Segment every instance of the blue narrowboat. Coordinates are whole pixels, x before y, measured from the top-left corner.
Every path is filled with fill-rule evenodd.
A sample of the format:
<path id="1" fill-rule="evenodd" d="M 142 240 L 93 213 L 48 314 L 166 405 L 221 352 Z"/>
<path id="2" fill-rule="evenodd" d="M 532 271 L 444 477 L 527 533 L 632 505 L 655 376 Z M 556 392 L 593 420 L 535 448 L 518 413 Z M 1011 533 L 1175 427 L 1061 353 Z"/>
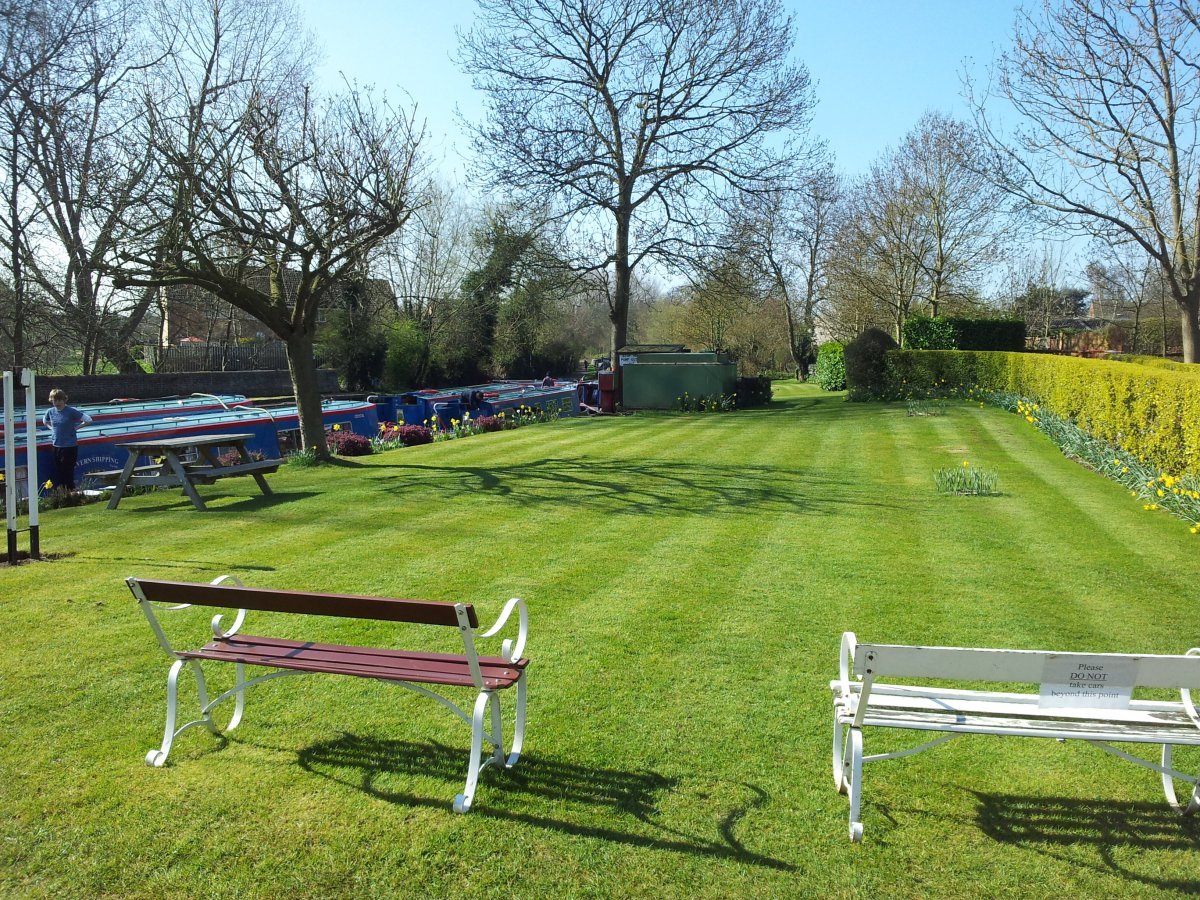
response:
<path id="1" fill-rule="evenodd" d="M 378 404 L 381 420 L 413 425 L 430 425 L 436 418 L 441 428 L 450 428 L 453 420 L 461 420 L 468 415 L 472 418 L 515 412 L 522 407 L 565 416 L 577 416 L 580 409 L 576 383 L 565 381 L 543 386 L 541 382 L 519 381 L 499 381 L 459 388 L 425 389 L 392 396 L 374 396 L 367 398 Z"/>
<path id="2" fill-rule="evenodd" d="M 224 410 L 130 421 L 111 421 L 80 427 L 78 435 L 79 450 L 76 468 L 76 484 L 86 485 L 89 473 L 122 468 L 129 454 L 118 444 L 164 437 L 183 437 L 224 432 L 254 435 L 246 444 L 248 451 L 262 453 L 264 458 L 279 458 L 283 452 L 299 448 L 299 418 L 297 408 L 293 405 L 271 408 L 237 406 Z M 327 430 L 344 430 L 369 437 L 377 434 L 379 421 L 375 404 L 362 401 L 331 401 L 322 402 L 322 417 Z M 39 427 L 37 431 L 38 479 L 43 482 L 53 471 L 53 453 L 50 430 Z M 17 477 L 23 488 L 26 470 L 26 454 L 23 436 L 16 448 Z M 0 466 L 3 466 L 3 451 L 0 447 Z"/>
<path id="3" fill-rule="evenodd" d="M 240 394 L 213 395 L 196 393 L 186 397 L 174 397 L 143 400 L 119 399 L 99 404 L 71 404 L 91 417 L 95 425 L 109 424 L 225 410 L 247 402 L 247 398 Z M 19 441 L 24 438 L 25 405 L 21 404 L 14 411 L 14 419 Z M 43 415 L 49 404 L 41 404 L 38 409 L 38 416 Z M 4 432 L 4 422 L 0 417 L 0 437 Z"/>

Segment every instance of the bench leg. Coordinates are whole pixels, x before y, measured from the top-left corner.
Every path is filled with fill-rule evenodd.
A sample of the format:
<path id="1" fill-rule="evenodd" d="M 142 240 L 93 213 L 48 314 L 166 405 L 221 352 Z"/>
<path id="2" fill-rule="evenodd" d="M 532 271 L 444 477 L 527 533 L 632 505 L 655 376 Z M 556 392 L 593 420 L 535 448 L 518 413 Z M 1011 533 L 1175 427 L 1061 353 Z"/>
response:
<path id="1" fill-rule="evenodd" d="M 177 716 L 178 676 L 186 660 L 178 659 L 172 666 L 168 674 L 167 709 L 163 740 L 160 748 L 148 751 L 145 757 L 145 764 L 156 767 L 164 766 L 174 740 L 181 733 L 191 727 L 203 724 L 213 733 L 218 733 L 208 709 L 207 688 L 201 668 L 197 660 L 188 660 L 197 682 L 201 718 L 189 722 L 179 728 L 175 727 Z"/>
<path id="2" fill-rule="evenodd" d="M 832 769 L 835 788 L 839 794 L 845 794 L 847 789 L 847 782 L 844 774 L 845 770 L 844 741 L 848 727 L 840 722 L 838 712 L 835 707 L 834 715 L 832 758 Z"/>
<path id="3" fill-rule="evenodd" d="M 843 766 L 843 780 L 849 793 L 850 808 L 849 815 L 849 835 L 852 842 L 860 842 L 863 835 L 863 826 L 860 819 L 861 790 L 863 755 L 863 742 L 861 729 L 850 727 L 848 729 Z"/>
<path id="4" fill-rule="evenodd" d="M 505 768 L 511 768 L 516 765 L 521 753 L 524 737 L 526 709 L 526 694 L 527 688 L 526 675 L 523 671 L 516 685 L 517 694 L 513 740 L 510 752 L 503 762 Z"/>
<path id="5" fill-rule="evenodd" d="M 1162 751 L 1162 770 L 1161 775 L 1164 792 L 1168 803 L 1177 812 L 1183 815 L 1191 815 L 1200 809 L 1200 784 L 1195 781 L 1188 782 L 1191 788 L 1191 796 L 1185 805 L 1177 799 L 1174 782 L 1175 778 L 1172 762 L 1173 745 L 1164 743 Z"/>
<path id="6" fill-rule="evenodd" d="M 480 771 L 486 763 L 482 762 L 482 745 L 485 732 L 484 719 L 489 707 L 493 707 L 493 722 L 498 716 L 498 700 L 493 693 L 481 692 L 478 696 L 474 707 L 472 719 L 472 746 L 465 788 L 463 793 L 456 796 L 453 807 L 456 812 L 465 813 L 470 810 L 477 787 Z"/>

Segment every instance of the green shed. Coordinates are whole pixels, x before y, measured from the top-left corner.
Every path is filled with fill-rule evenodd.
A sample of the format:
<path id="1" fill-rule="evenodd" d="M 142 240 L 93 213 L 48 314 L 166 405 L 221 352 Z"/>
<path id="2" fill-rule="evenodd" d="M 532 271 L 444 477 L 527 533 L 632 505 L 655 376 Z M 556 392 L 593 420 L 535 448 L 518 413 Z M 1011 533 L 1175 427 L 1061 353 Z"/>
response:
<path id="1" fill-rule="evenodd" d="M 671 409 L 679 407 L 679 400 L 685 393 L 694 398 L 734 394 L 736 390 L 736 364 L 727 354 L 718 352 L 690 352 L 681 346 L 671 345 L 623 347 L 619 352 L 622 383 L 622 404 L 627 409 Z"/>

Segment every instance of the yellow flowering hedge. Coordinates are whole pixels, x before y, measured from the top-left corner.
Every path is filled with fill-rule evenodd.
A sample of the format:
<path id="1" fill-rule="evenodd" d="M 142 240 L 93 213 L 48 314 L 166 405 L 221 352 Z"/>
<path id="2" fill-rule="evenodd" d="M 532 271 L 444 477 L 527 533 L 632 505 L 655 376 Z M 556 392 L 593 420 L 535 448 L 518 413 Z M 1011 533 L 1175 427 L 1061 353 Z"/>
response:
<path id="1" fill-rule="evenodd" d="M 1062 418 L 1071 419 L 1084 431 L 1125 450 L 1166 472 L 1200 475 L 1200 366 L 1161 367 L 1133 363 L 1016 352 L 894 350 L 887 354 L 888 383 L 895 397 L 920 396 L 933 391 L 964 392 L 973 387 L 986 392 L 1001 391 L 1033 398 Z"/>

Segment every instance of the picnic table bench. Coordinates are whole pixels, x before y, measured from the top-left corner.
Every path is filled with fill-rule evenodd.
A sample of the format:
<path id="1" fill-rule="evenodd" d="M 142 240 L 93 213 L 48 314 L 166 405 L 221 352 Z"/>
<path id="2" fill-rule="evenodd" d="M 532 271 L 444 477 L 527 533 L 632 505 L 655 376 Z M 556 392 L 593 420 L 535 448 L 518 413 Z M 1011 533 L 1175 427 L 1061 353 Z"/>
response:
<path id="1" fill-rule="evenodd" d="M 246 442 L 255 436 L 251 434 L 214 434 L 198 436 L 153 439 L 117 444 L 130 453 L 123 469 L 89 473 L 91 478 L 116 479 L 106 509 L 115 509 L 130 486 L 178 486 L 198 510 L 207 509 L 194 487 L 212 484 L 225 477 L 252 476 L 265 496 L 272 494 L 264 476 L 277 471 L 281 463 L 279 459 L 254 460 L 246 448 Z M 216 452 L 218 448 L 227 448 L 237 454 L 238 462 L 225 463 Z M 156 458 L 156 462 L 138 466 L 137 460 L 144 457 Z"/>
<path id="2" fill-rule="evenodd" d="M 834 694 L 833 775 L 838 792 L 850 794 L 850 840 L 861 841 L 862 766 L 866 763 L 914 755 L 966 733 L 1083 740 L 1111 754 L 1159 773 L 1167 802 L 1179 813 L 1190 814 L 1200 808 L 1200 778 L 1180 772 L 1172 766 L 1172 747 L 1179 745 L 1200 745 L 1200 719 L 1189 691 L 1200 688 L 1200 647 L 1181 655 L 1086 654 L 1039 651 L 858 643 L 854 634 L 847 631 L 842 638 L 838 679 L 829 683 Z M 912 748 L 864 756 L 864 729 L 892 728 L 941 733 L 937 737 Z M 1114 747 L 1111 743 L 1160 744 L 1161 765 Z M 1179 690 L 1179 700 L 1131 699 L 1134 687 Z M 1011 692 L 960 686 L 976 682 L 1039 685 L 1038 692 Z M 1184 804 L 1177 799 L 1174 781 L 1186 783 L 1191 796 Z"/>
<path id="3" fill-rule="evenodd" d="M 212 717 L 215 706 L 234 697 L 235 708 L 225 732 L 234 730 L 241 720 L 247 687 L 285 676 L 318 673 L 376 679 L 414 691 L 442 703 L 471 727 L 472 739 L 465 789 L 454 800 L 454 810 L 467 813 L 472 804 L 481 770 L 492 765 L 507 769 L 517 764 L 524 739 L 527 659 L 523 655 L 529 627 L 525 603 L 517 597 L 508 601 L 494 625 L 482 634 L 473 604 L 278 590 L 245 587 L 235 576 L 223 576 L 208 584 L 131 578 L 125 579 L 165 652 L 174 660 L 168 673 L 166 722 L 161 746 L 146 753 L 146 764 L 163 767 L 175 739 L 185 730 L 202 724 L 213 734 L 221 733 Z M 463 653 L 436 653 L 331 644 L 239 634 L 249 610 L 455 627 L 460 631 Z M 239 610 L 227 629 L 220 614 L 211 619 L 212 640 L 195 649 L 176 650 L 159 620 L 158 612 L 194 606 Z M 177 728 L 177 680 L 186 663 L 198 687 L 199 717 Z M 201 662 L 234 663 L 235 686 L 210 700 Z M 514 609 L 519 613 L 516 637 L 503 639 L 499 656 L 479 656 L 475 638 L 493 638 L 505 627 Z M 511 688 L 517 689 L 511 750 L 505 755 L 499 694 Z M 471 714 L 428 686 L 472 689 L 476 694 Z M 275 670 L 247 680 L 245 666 L 266 667 Z M 483 740 L 491 747 L 484 759 Z"/>

